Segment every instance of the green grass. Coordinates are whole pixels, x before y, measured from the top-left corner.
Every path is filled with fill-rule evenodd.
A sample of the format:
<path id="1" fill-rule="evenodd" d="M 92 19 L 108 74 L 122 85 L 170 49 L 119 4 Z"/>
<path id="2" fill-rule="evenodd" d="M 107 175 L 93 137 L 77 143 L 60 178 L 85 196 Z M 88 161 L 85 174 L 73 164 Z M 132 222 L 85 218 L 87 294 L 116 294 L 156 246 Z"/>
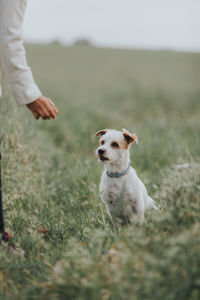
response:
<path id="1" fill-rule="evenodd" d="M 8 253 L 6 244 L 0 244 L 0 299 L 64 299 L 119 300 L 123 299 L 144 300 L 197 300 L 200 296 L 200 172 L 200 90 L 199 86 L 200 70 L 200 54 L 165 52 L 98 49 L 91 47 L 74 47 L 68 48 L 57 45 L 42 46 L 38 45 L 27 45 L 28 59 L 37 82 L 44 93 L 55 101 L 60 111 L 57 121 L 35 121 L 26 108 L 17 108 L 13 100 L 0 102 L 1 139 L 4 203 L 6 228 L 11 234 L 17 249 L 16 253 Z M 132 164 L 146 185 L 150 194 L 162 208 L 159 213 L 147 212 L 145 225 L 141 226 L 136 222 L 116 232 L 112 227 L 98 193 L 98 188 L 102 167 L 97 161 L 94 154 L 97 143 L 94 133 L 101 128 L 113 128 L 120 129 L 124 127 L 137 133 L 139 140 L 139 146 L 133 146 L 131 152 Z M 186 168 L 179 166 L 184 163 L 189 164 Z"/>

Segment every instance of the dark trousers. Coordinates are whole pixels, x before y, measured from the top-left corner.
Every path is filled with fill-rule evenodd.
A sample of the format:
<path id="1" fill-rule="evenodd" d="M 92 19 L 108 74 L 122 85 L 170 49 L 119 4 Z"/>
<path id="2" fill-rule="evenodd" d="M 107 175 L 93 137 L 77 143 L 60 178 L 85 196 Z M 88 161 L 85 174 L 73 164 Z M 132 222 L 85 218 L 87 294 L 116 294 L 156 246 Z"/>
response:
<path id="1" fill-rule="evenodd" d="M 4 225 L 3 213 L 2 200 L 2 187 L 1 172 L 1 152 L 0 154 L 0 233 L 4 233 L 5 230 Z"/>

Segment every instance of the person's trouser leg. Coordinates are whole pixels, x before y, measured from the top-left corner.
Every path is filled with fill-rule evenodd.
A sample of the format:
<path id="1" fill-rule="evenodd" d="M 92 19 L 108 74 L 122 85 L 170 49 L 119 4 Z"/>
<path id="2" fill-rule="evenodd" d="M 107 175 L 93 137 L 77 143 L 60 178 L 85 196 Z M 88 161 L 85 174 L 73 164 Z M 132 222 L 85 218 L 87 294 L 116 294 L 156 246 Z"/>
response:
<path id="1" fill-rule="evenodd" d="M 5 233 L 4 222 L 3 214 L 2 199 L 2 188 L 1 173 L 1 152 L 0 154 L 0 233 L 2 236 L 2 240 L 7 241 L 11 240 L 10 239 L 10 235 L 6 232 Z"/>
<path id="2" fill-rule="evenodd" d="M 0 154 L 0 233 L 4 233 L 5 232 L 4 223 L 3 214 L 2 199 L 2 188 L 1 173 L 1 152 Z"/>

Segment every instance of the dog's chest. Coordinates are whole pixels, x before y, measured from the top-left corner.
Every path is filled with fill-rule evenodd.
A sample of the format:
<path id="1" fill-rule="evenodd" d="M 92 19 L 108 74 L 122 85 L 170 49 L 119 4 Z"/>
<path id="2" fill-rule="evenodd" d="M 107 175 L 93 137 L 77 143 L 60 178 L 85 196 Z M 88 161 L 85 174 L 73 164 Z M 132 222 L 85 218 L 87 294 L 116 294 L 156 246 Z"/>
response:
<path id="1" fill-rule="evenodd" d="M 120 178 L 110 178 L 104 173 L 102 176 L 100 184 L 100 193 L 103 201 L 107 204 L 114 205 L 123 195 L 123 198 L 125 198 L 129 197 L 130 193 L 127 185 L 127 181 L 125 176 Z"/>

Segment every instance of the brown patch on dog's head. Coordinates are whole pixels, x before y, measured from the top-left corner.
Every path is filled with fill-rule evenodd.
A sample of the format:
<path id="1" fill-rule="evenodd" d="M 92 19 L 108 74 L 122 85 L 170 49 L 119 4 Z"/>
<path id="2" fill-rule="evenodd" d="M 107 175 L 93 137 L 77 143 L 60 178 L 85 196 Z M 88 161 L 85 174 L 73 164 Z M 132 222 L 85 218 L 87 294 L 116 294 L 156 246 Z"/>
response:
<path id="1" fill-rule="evenodd" d="M 125 148 L 128 148 L 129 145 L 134 142 L 134 143 L 138 144 L 138 139 L 136 135 L 134 133 L 132 134 L 127 130 L 126 129 L 122 129 L 122 132 L 125 139 Z"/>
<path id="2" fill-rule="evenodd" d="M 119 149 L 120 147 L 119 143 L 115 141 L 112 141 L 111 146 L 111 147 L 115 149 Z"/>
<path id="3" fill-rule="evenodd" d="M 99 141 L 99 145 L 102 145 L 102 147 L 105 143 L 105 141 L 101 139 Z"/>
<path id="4" fill-rule="evenodd" d="M 97 134 L 94 135 L 99 136 L 100 136 L 100 137 L 105 134 L 107 133 L 108 129 L 104 129 L 102 130 L 101 130 L 95 133 Z"/>

